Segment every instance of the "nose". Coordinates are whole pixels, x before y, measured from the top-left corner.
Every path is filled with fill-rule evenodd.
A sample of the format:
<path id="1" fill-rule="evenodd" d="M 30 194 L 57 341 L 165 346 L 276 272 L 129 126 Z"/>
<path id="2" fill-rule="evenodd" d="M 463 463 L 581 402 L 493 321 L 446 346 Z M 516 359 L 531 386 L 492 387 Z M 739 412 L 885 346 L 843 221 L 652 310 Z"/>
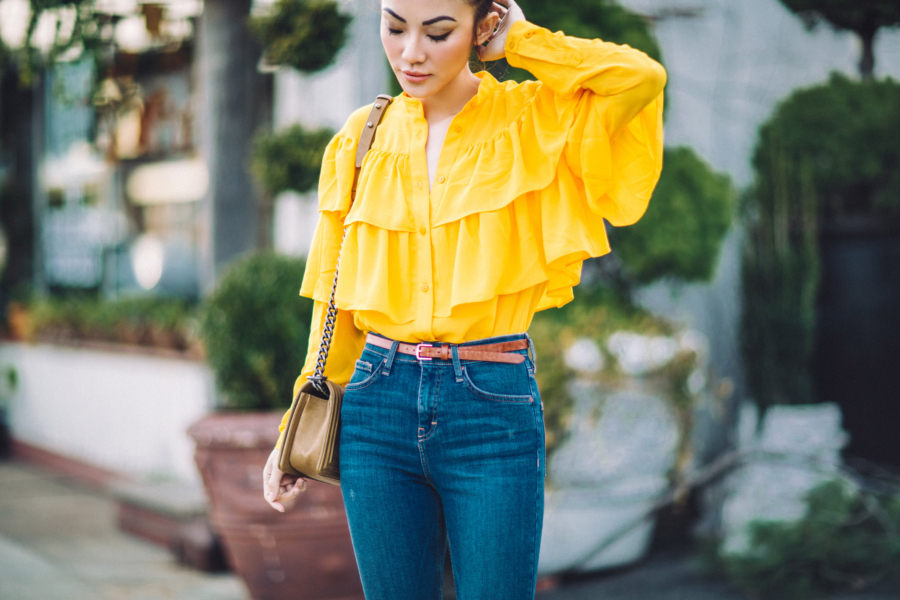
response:
<path id="1" fill-rule="evenodd" d="M 422 41 L 419 36 L 414 35 L 410 35 L 404 47 L 401 57 L 407 64 L 412 65 L 424 62 L 425 58 L 425 54 L 422 45 Z"/>

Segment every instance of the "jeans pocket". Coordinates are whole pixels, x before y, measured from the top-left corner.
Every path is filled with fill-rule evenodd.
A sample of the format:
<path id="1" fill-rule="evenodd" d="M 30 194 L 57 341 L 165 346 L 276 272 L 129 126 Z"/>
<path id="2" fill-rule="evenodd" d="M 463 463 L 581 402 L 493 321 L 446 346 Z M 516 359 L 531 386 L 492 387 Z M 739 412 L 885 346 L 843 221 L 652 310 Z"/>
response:
<path id="1" fill-rule="evenodd" d="M 356 390 L 364 388 L 372 384 L 378 379 L 382 372 L 381 368 L 385 361 L 374 365 L 361 359 L 356 361 L 356 367 L 350 381 L 346 386 L 346 390 Z"/>
<path id="2" fill-rule="evenodd" d="M 462 378 L 467 389 L 474 395 L 487 400 L 509 403 L 533 403 L 533 397 L 530 391 L 530 380 L 527 372 L 522 364 L 515 365 L 500 363 L 479 362 L 466 364 L 462 368 Z"/>

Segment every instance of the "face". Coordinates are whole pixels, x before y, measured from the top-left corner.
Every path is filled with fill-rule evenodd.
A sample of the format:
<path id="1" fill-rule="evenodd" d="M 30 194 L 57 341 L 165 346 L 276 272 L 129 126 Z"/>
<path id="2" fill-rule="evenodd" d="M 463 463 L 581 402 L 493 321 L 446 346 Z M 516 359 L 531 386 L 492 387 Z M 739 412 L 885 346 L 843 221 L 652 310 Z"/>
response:
<path id="1" fill-rule="evenodd" d="M 468 61 L 475 40 L 473 36 L 474 8 L 464 0 L 382 0 L 381 39 L 391 66 L 405 92 L 412 97 L 422 99 L 439 92 L 455 79 L 468 73 Z M 490 30 L 483 34 L 480 30 L 478 37 L 482 42 L 489 36 Z"/>

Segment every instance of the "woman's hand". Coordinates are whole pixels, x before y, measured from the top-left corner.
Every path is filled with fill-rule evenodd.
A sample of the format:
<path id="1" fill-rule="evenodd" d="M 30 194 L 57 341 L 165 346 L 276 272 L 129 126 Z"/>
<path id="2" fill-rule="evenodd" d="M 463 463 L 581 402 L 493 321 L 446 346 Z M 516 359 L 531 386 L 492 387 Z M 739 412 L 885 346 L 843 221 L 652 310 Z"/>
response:
<path id="1" fill-rule="evenodd" d="M 283 512 L 293 506 L 294 500 L 307 486 L 306 479 L 282 472 L 278 466 L 280 450 L 276 448 L 270 455 L 265 466 L 263 475 L 264 485 L 264 498 L 274 509 Z"/>
<path id="2" fill-rule="evenodd" d="M 525 19 L 524 13 L 514 0 L 503 0 L 506 6 L 504 6 L 498 2 L 494 2 L 491 11 L 499 15 L 499 22 L 489 42 L 486 46 L 476 45 L 476 52 L 480 60 L 487 62 L 501 59 L 505 57 L 505 44 L 508 32 L 513 23 Z"/>

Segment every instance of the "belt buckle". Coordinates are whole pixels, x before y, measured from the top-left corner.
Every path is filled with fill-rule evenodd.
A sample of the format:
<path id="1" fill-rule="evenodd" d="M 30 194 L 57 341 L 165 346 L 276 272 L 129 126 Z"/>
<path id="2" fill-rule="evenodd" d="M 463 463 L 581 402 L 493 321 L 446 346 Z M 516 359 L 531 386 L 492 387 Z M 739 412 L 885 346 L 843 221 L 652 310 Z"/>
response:
<path id="1" fill-rule="evenodd" d="M 431 361 L 432 357 L 421 356 L 421 349 L 424 347 L 433 347 L 433 345 L 429 343 L 418 343 L 415 348 L 415 357 L 420 361 Z"/>

